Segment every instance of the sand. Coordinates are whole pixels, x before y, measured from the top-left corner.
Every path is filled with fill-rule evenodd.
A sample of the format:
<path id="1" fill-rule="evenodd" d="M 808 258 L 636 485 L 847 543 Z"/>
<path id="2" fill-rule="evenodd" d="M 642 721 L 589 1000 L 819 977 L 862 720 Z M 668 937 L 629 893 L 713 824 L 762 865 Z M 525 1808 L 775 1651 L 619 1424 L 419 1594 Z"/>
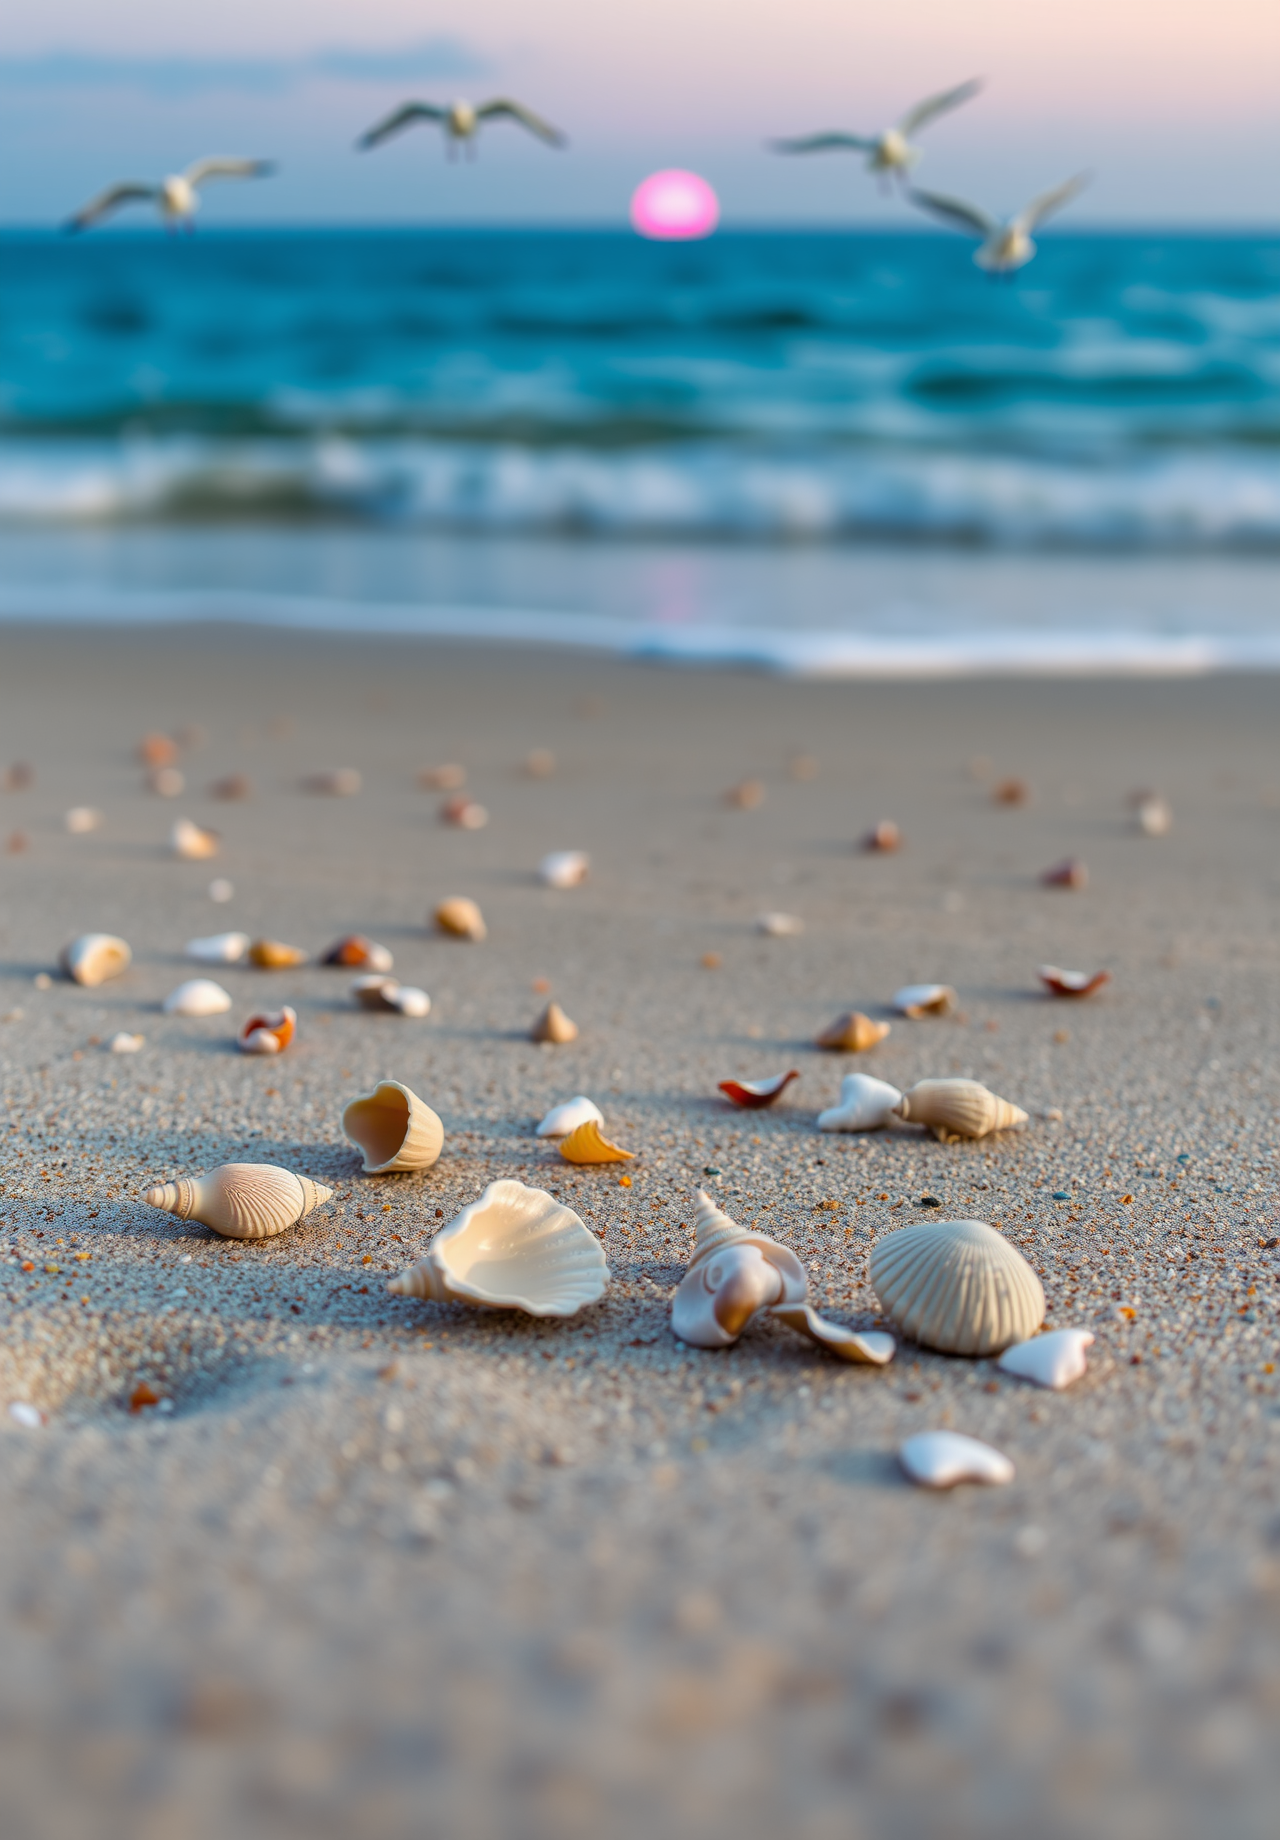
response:
<path id="1" fill-rule="evenodd" d="M 1280 788 L 1273 680 L 827 685 L 437 645 L 212 630 L 46 634 L 11 627 L 1 640 L 0 753 L 35 765 L 33 786 L 0 795 L 0 840 L 20 829 L 29 847 L 0 855 L 0 1040 L 7 1110 L 0 1218 L 0 1750 L 8 1840 L 53 1836 L 720 1836 L 1270 1836 L 1280 1682 L 1276 905 Z M 935 1211 L 999 1224 L 1043 1276 L 1051 1322 L 1094 1330 L 1088 1375 L 1064 1395 L 904 1344 L 887 1371 L 843 1365 L 774 1324 L 713 1355 L 674 1342 L 668 1323 L 699 1185 L 801 1254 L 815 1301 L 851 1325 L 878 1320 L 865 1257 L 877 1236 Z M 599 1232 L 614 1276 L 604 1301 L 565 1324 L 390 1298 L 384 1280 L 419 1256 L 436 1228 L 500 1174 L 551 1188 Z M 357 1012 L 343 972 L 225 970 L 232 1014 L 192 1022 L 161 1014 L 188 938 L 234 926 L 320 950 L 349 929 L 381 939 L 434 1002 L 426 1023 Z M 812 1121 L 854 1065 L 893 1081 L 970 1071 L 1032 1115 L 1026 1131 L 950 1147 L 908 1129 L 869 1138 L 819 1136 Z M 140 1205 L 142 1187 L 235 1159 L 278 1161 L 333 1186 L 333 1201 L 277 1240 L 245 1247 Z M 340 1108 L 383 1075 L 405 1080 L 445 1121 L 444 1155 L 426 1176 L 361 1178 Z M 893 1453 L 912 1432 L 949 1427 L 987 1439 L 1017 1465 L 1012 1485 L 933 1496 L 906 1483 Z M 856 1063 L 809 1045 L 842 1008 L 881 1014 L 902 982 L 953 983 L 956 1017 L 908 1023 Z M 582 1091 L 598 1100 L 630 1171 L 571 1172 L 532 1131 L 549 1104 Z M 131 940 L 133 970 L 96 990 L 35 982 L 73 934 L 102 928 Z M 143 731 L 195 726 L 181 799 L 147 793 L 132 751 Z M 491 822 L 471 834 L 442 827 L 418 769 L 458 759 Z M 253 1005 L 297 1007 L 299 1039 L 279 1061 L 238 1056 L 232 1034 Z M 425 916 L 447 894 L 478 899 L 490 926 L 483 946 L 434 937 Z M 776 1111 L 730 1112 L 717 1081 L 801 1069 Z M 1115 975 L 1087 1004 L 1050 1002 L 1034 977 L 1041 961 Z M 223 832 L 215 863 L 173 861 L 164 840 L 179 814 Z M 588 849 L 589 883 L 557 894 L 533 875 L 548 849 Z M 582 1029 L 571 1047 L 527 1042 L 547 985 Z M 1148 785 L 1171 801 L 1169 836 L 1136 835 L 1125 796 Z M 358 798 L 308 797 L 305 775 L 349 765 L 364 775 Z M 1086 892 L 1042 888 L 1038 872 L 1068 854 L 1088 861 Z M 906 838 L 897 856 L 859 854 L 855 839 L 888 816 Z M 219 804 L 203 788 L 233 770 L 254 780 L 252 800 Z M 776 908 L 804 919 L 799 937 L 762 938 L 754 918 Z M 758 809 L 729 809 L 721 793 L 747 776 L 766 789 Z M 69 806 L 101 808 L 99 831 L 67 835 Z M 1026 805 L 994 805 L 994 781 L 1025 778 Z M 531 748 L 555 750 L 552 778 L 521 774 Z M 120 1028 L 146 1035 L 136 1056 L 106 1050 Z M 129 1412 L 143 1380 L 164 1404 Z"/>

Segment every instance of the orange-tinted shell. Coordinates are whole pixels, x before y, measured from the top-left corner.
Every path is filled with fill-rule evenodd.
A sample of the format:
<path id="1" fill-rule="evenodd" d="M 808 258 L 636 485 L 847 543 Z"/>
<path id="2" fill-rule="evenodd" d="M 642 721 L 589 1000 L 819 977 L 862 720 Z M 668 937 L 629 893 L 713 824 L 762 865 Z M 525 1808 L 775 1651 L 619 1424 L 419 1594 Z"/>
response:
<path id="1" fill-rule="evenodd" d="M 603 1137 L 598 1124 L 593 1119 L 582 1124 L 560 1142 L 560 1153 L 567 1162 L 582 1165 L 597 1165 L 629 1160 L 633 1160 L 633 1154 L 611 1143 Z"/>
<path id="2" fill-rule="evenodd" d="M 249 946 L 247 955 L 249 962 L 259 968 L 270 969 L 293 968 L 306 962 L 307 955 L 304 950 L 278 941 L 261 939 L 255 941 Z"/>
<path id="3" fill-rule="evenodd" d="M 847 1012 L 839 1017 L 816 1038 L 816 1045 L 827 1050 L 846 1052 L 861 1052 L 869 1049 L 887 1037 L 891 1026 L 888 1022 L 875 1021 L 860 1012 Z"/>
<path id="4" fill-rule="evenodd" d="M 253 1014 L 241 1030 L 238 1039 L 239 1046 L 244 1052 L 274 1054 L 283 1052 L 293 1040 L 296 1030 L 297 1016 L 293 1009 L 286 1005 L 277 1014 Z"/>
<path id="5" fill-rule="evenodd" d="M 719 1083 L 719 1088 L 734 1104 L 745 1108 L 756 1109 L 772 1105 L 789 1084 L 799 1076 L 799 1071 L 793 1069 L 767 1080 L 755 1082 L 723 1081 Z"/>

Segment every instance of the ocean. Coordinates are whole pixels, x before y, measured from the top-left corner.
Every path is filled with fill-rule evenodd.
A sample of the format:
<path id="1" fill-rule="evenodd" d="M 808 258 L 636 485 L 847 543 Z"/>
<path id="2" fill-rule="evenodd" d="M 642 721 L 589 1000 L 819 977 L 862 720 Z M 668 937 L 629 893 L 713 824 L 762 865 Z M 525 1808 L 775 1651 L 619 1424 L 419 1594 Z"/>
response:
<path id="1" fill-rule="evenodd" d="M 936 233 L 723 233 L 699 245 L 658 245 L 616 232 L 395 231 L 0 236 L 0 616 L 48 619 L 231 619 L 594 646 L 679 660 L 730 659 L 801 672 L 1173 671 L 1280 667 L 1280 236 L 1049 233 L 1035 262 L 1013 279 L 993 280 L 974 268 L 965 239 Z"/>

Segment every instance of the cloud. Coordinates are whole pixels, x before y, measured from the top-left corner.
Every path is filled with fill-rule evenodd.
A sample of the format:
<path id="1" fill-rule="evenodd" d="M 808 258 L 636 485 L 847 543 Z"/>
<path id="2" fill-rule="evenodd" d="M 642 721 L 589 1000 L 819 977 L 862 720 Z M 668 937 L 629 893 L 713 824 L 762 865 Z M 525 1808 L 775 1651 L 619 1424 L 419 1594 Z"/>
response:
<path id="1" fill-rule="evenodd" d="M 481 76 L 490 69 L 490 61 L 459 37 L 440 35 L 400 48 L 331 47 L 296 58 L 204 58 L 182 55 L 136 57 L 61 50 L 21 57 L 0 57 L 0 85 L 11 88 L 72 89 L 132 88 L 172 99 L 222 91 L 274 95 L 314 79 L 355 83 L 380 83 Z"/>

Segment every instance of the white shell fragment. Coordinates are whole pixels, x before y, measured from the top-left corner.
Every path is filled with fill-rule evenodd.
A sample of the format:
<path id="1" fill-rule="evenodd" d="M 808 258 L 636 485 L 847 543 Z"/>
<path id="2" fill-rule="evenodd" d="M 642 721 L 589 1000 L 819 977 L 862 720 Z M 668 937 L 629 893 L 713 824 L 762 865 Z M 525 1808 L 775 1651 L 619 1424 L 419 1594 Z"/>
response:
<path id="1" fill-rule="evenodd" d="M 163 1004 L 164 1013 L 189 1017 L 207 1016 L 224 1013 L 232 1007 L 232 999 L 229 993 L 214 981 L 207 979 L 192 979 L 181 984 L 166 997 Z"/>
<path id="2" fill-rule="evenodd" d="M 1172 825 L 1172 811 L 1166 800 L 1156 794 L 1138 795 L 1134 802 L 1135 823 L 1141 833 L 1151 838 L 1167 835 Z"/>
<path id="3" fill-rule="evenodd" d="M 536 1133 L 539 1137 L 555 1138 L 567 1136 L 584 1123 L 604 1124 L 603 1115 L 597 1106 L 585 1095 L 578 1095 L 550 1110 L 538 1126 Z"/>
<path id="4" fill-rule="evenodd" d="M 351 994 L 362 1008 L 376 1012 L 401 1014 L 408 1017 L 423 1018 L 430 1012 L 431 1001 L 427 992 L 417 987 L 403 986 L 394 978 L 375 973 L 355 979 L 351 987 Z"/>
<path id="5" fill-rule="evenodd" d="M 892 998 L 891 1007 L 897 1011 L 913 1019 L 921 1019 L 926 1016 L 947 1014 L 955 1005 L 956 994 L 953 988 L 942 984 L 915 984 L 900 988 Z"/>
<path id="6" fill-rule="evenodd" d="M 901 1096 L 894 1113 L 905 1122 L 920 1123 L 932 1129 L 936 1138 L 943 1142 L 981 1138 L 993 1132 L 1016 1127 L 1028 1122 L 1028 1114 L 1020 1108 L 992 1093 L 980 1082 L 962 1077 L 921 1080 Z"/>
<path id="7" fill-rule="evenodd" d="M 896 1346 L 894 1338 L 886 1333 L 873 1331 L 856 1332 L 822 1317 L 807 1303 L 777 1305 L 770 1310 L 769 1314 L 849 1362 L 883 1366 L 893 1359 Z"/>
<path id="8" fill-rule="evenodd" d="M 706 1192 L 697 1191 L 694 1255 L 672 1302 L 672 1330 L 679 1339 L 699 1348 L 722 1348 L 736 1342 L 756 1312 L 768 1306 L 803 1304 L 808 1290 L 804 1269 L 794 1252 L 763 1235 L 748 1232 L 717 1208 Z"/>
<path id="9" fill-rule="evenodd" d="M 224 1164 L 194 1180 L 159 1185 L 148 1190 L 142 1198 L 147 1204 L 185 1219 L 196 1219 L 224 1237 L 251 1239 L 274 1237 L 330 1198 L 333 1190 L 281 1167 L 267 1164 Z"/>
<path id="10" fill-rule="evenodd" d="M 175 821 L 170 834 L 170 850 L 175 856 L 187 860 L 204 860 L 217 855 L 220 843 L 217 833 L 204 829 L 188 819 L 182 818 Z"/>
<path id="11" fill-rule="evenodd" d="M 46 1421 L 38 1408 L 28 1402 L 15 1400 L 8 1405 L 8 1414 L 13 1422 L 25 1429 L 41 1429 Z"/>
<path id="12" fill-rule="evenodd" d="M 440 1118 L 409 1087 L 394 1081 L 381 1081 L 373 1092 L 350 1101 L 344 1110 L 342 1120 L 343 1133 L 362 1151 L 364 1173 L 375 1174 L 428 1168 L 438 1160 L 445 1135 Z"/>
<path id="13" fill-rule="evenodd" d="M 126 1031 L 120 1031 L 112 1036 L 108 1044 L 109 1051 L 113 1053 L 137 1053 L 145 1046 L 145 1037 L 140 1034 L 133 1034 Z"/>
<path id="14" fill-rule="evenodd" d="M 796 936 L 804 932 L 804 921 L 796 916 L 780 912 L 769 912 L 759 916 L 756 921 L 756 930 L 767 937 L 785 937 Z"/>
<path id="15" fill-rule="evenodd" d="M 70 833 L 75 835 L 88 834 L 98 829 L 103 821 L 103 814 L 94 808 L 86 807 L 76 807 L 68 810 L 64 815 L 64 827 Z"/>
<path id="16" fill-rule="evenodd" d="M 1095 1341 L 1094 1333 L 1080 1328 L 1065 1328 L 1042 1334 L 1008 1348 L 1000 1357 L 998 1365 L 1005 1372 L 1051 1390 L 1063 1390 L 1084 1375 L 1087 1366 L 1085 1352 Z"/>
<path id="17" fill-rule="evenodd" d="M 93 987 L 122 974 L 129 968 L 132 958 L 131 949 L 125 940 L 116 936 L 95 933 L 81 936 L 64 947 L 60 955 L 60 967 L 67 976 L 82 986 Z"/>
<path id="18" fill-rule="evenodd" d="M 818 1129 L 825 1131 L 861 1131 L 887 1127 L 892 1121 L 892 1110 L 902 1100 L 902 1092 L 891 1084 L 868 1075 L 857 1073 L 846 1076 L 842 1079 L 840 1105 L 820 1112 L 817 1119 Z"/>
<path id="19" fill-rule="evenodd" d="M 969 1481 L 993 1485 L 1008 1484 L 1016 1474 L 1013 1463 L 995 1448 L 967 1435 L 946 1431 L 932 1431 L 917 1434 L 903 1442 L 898 1453 L 899 1461 L 908 1478 L 921 1486 L 941 1490 Z"/>
<path id="20" fill-rule="evenodd" d="M 583 851 L 559 851 L 550 853 L 541 860 L 538 873 L 543 883 L 552 888 L 567 889 L 578 886 L 586 880 L 589 873 L 589 856 Z"/>
<path id="21" fill-rule="evenodd" d="M 600 1244 L 575 1213 L 543 1191 L 506 1178 L 491 1183 L 481 1196 L 436 1235 L 424 1259 L 387 1285 L 391 1294 L 476 1304 L 492 1308 L 516 1308 L 538 1317 L 567 1317 L 600 1298 L 610 1275 Z"/>
<path id="22" fill-rule="evenodd" d="M 245 960 L 251 941 L 247 933 L 232 931 L 190 940 L 185 947 L 185 955 L 190 959 L 201 963 L 239 964 Z"/>
<path id="23" fill-rule="evenodd" d="M 1039 1277 L 1014 1246 L 989 1224 L 972 1220 L 920 1222 L 883 1236 L 871 1250 L 869 1278 L 885 1313 L 906 1337 L 942 1352 L 972 1356 L 990 1356 L 1034 1334 L 1044 1319 L 1045 1301 Z"/>

